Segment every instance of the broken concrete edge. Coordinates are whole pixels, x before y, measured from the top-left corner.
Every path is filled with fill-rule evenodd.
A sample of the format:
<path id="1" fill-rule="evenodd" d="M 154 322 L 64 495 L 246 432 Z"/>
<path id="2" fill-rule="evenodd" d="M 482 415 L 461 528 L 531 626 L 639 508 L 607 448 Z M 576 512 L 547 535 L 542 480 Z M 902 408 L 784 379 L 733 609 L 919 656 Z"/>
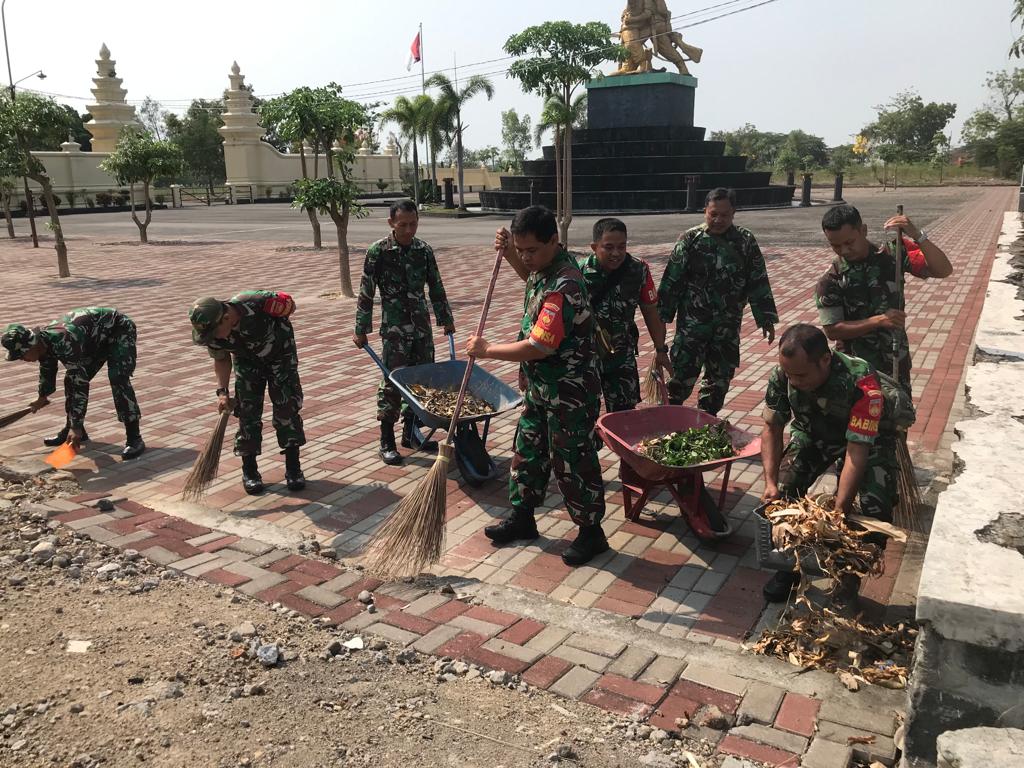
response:
<path id="1" fill-rule="evenodd" d="M 979 727 L 946 732 L 938 736 L 938 768 L 990 768 L 996 766 L 1024 765 L 1024 730 L 1010 728 L 1004 729 Z"/>
<path id="2" fill-rule="evenodd" d="M 1024 404 L 1006 395 L 1024 389 L 1024 364 L 1010 361 L 977 363 L 969 368 L 966 378 L 970 405 L 980 416 L 958 422 L 955 429 L 960 439 L 952 447 L 963 468 L 952 484 L 939 495 L 920 582 L 917 616 L 945 638 L 990 648 L 1012 651 L 1024 649 L 1024 595 L 1019 586 L 1019 575 L 1024 557 L 1017 549 L 983 540 L 978 533 L 1004 516 L 1019 515 L 1024 497 L 1024 473 L 1020 472 L 1018 457 L 1024 452 L 1024 424 L 1013 417 L 1024 415 Z M 1000 340 L 984 351 L 1019 357 L 1024 363 L 1024 321 L 1018 319 L 1024 312 L 1024 302 L 1016 297 L 1016 287 L 998 282 L 1010 273 L 1009 260 L 1024 242 L 1024 227 L 1017 213 L 1007 213 L 977 334 L 978 348 L 986 337 Z M 1012 300 L 1004 294 L 1003 287 L 1013 293 Z"/>

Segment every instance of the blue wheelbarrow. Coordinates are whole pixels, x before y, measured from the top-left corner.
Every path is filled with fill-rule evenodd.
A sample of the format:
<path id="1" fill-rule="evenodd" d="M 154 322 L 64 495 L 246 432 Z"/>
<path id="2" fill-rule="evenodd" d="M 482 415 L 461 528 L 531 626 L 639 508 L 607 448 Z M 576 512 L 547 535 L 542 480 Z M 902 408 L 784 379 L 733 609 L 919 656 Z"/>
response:
<path id="1" fill-rule="evenodd" d="M 469 485 L 476 487 L 498 476 L 496 465 L 485 449 L 491 418 L 520 406 L 522 402 L 521 394 L 479 366 L 474 364 L 471 372 L 467 392 L 492 406 L 494 413 L 461 417 L 458 422 L 453 442 L 456 464 Z M 421 424 L 429 430 L 424 439 L 428 441 L 438 428 L 448 429 L 450 418 L 428 412 L 409 388 L 416 385 L 443 390 L 459 390 L 468 361 L 456 359 L 454 337 L 448 335 L 450 359 L 442 362 L 403 367 L 389 370 L 368 343 L 364 348 L 381 370 L 383 374 L 396 388 Z"/>

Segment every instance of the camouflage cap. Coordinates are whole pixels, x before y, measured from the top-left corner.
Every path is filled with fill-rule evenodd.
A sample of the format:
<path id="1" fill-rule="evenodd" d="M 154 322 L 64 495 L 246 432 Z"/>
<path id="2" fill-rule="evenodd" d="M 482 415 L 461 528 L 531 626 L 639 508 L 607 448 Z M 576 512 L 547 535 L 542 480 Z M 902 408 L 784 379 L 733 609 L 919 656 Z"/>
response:
<path id="1" fill-rule="evenodd" d="M 38 336 L 31 330 L 22 324 L 9 324 L 0 338 L 0 343 L 7 351 L 7 360 L 17 360 L 22 358 L 26 352 L 34 346 Z"/>
<path id="2" fill-rule="evenodd" d="M 190 321 L 193 327 L 192 337 L 195 344 L 204 344 L 209 341 L 211 335 L 223 316 L 224 312 L 223 302 L 213 297 L 205 297 L 195 301 L 189 313 Z"/>

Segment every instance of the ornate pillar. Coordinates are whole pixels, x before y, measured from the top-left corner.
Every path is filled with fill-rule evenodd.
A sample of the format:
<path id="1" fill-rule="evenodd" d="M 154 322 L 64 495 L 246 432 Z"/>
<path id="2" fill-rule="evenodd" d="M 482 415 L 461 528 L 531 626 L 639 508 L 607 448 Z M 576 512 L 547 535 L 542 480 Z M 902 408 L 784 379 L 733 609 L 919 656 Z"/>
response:
<path id="1" fill-rule="evenodd" d="M 97 77 L 93 78 L 94 86 L 91 90 L 96 103 L 86 106 L 92 118 L 85 126 L 92 136 L 91 144 L 93 152 L 109 153 L 113 151 L 121 131 L 126 126 L 142 127 L 136 117 L 135 107 L 126 103 L 127 90 L 121 87 L 123 80 L 116 76 L 115 61 L 111 59 L 109 50 L 104 43 L 99 52 L 100 58 L 96 60 L 97 70 Z"/>

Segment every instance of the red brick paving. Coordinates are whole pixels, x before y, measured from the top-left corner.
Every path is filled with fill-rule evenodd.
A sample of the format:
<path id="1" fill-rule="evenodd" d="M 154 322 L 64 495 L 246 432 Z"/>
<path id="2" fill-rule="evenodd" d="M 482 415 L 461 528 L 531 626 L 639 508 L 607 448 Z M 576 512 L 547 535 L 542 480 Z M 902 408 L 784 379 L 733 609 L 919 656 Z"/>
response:
<path id="1" fill-rule="evenodd" d="M 775 727 L 808 737 L 812 736 L 821 702 L 812 698 L 793 693 L 787 693 L 784 698 L 775 720 Z"/>
<path id="2" fill-rule="evenodd" d="M 727 735 L 719 742 L 718 751 L 722 753 L 753 759 L 778 768 L 794 768 L 800 764 L 800 759 L 797 755 L 733 735 Z"/>
<path id="3" fill-rule="evenodd" d="M 542 689 L 546 689 L 563 676 L 572 666 L 568 661 L 552 656 L 546 656 L 539 660 L 523 673 L 522 678 L 528 684 Z"/>

